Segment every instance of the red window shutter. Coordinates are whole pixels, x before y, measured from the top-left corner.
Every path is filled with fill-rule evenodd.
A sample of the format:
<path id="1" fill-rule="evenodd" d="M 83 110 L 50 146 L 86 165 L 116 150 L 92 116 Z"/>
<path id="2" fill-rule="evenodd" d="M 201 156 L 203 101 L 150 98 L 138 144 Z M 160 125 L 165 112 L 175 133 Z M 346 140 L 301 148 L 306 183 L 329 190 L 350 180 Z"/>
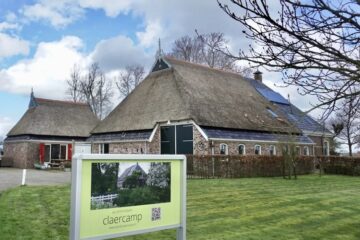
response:
<path id="1" fill-rule="evenodd" d="M 45 157 L 45 145 L 44 143 L 40 143 L 39 148 L 39 157 L 40 163 L 44 163 Z"/>
<path id="2" fill-rule="evenodd" d="M 72 144 L 68 144 L 68 160 L 72 160 Z"/>

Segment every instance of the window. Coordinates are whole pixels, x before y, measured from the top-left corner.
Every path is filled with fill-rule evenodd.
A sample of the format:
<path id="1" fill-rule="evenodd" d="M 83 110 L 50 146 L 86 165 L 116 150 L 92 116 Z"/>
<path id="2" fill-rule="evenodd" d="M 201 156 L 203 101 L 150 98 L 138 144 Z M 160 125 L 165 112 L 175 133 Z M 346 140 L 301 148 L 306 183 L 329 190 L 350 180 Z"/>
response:
<path id="1" fill-rule="evenodd" d="M 270 152 L 271 157 L 272 156 L 276 155 L 276 147 L 274 145 L 270 145 L 270 151 L 269 149 Z"/>
<path id="2" fill-rule="evenodd" d="M 45 160 L 47 163 L 50 159 L 48 158 L 49 154 L 51 156 L 51 160 L 66 160 L 67 158 L 67 145 L 65 144 L 47 144 L 49 145 L 45 145 Z"/>
<path id="3" fill-rule="evenodd" d="M 273 117 L 277 118 L 278 116 L 276 113 L 269 108 L 267 108 L 267 110 Z"/>
<path id="4" fill-rule="evenodd" d="M 309 154 L 309 150 L 308 146 L 305 146 L 303 149 L 303 155 L 307 156 L 311 155 Z"/>
<path id="5" fill-rule="evenodd" d="M 329 154 L 329 142 L 328 141 L 324 141 L 323 148 L 323 155 L 328 156 Z"/>
<path id="6" fill-rule="evenodd" d="M 245 155 L 246 151 L 245 153 L 245 145 L 244 144 L 240 144 L 238 147 L 238 151 L 239 155 Z"/>
<path id="7" fill-rule="evenodd" d="M 98 153 L 105 154 L 109 154 L 109 143 L 103 143 L 105 144 L 100 144 L 100 149 L 99 150 L 100 152 Z"/>
<path id="8" fill-rule="evenodd" d="M 254 150 L 255 155 L 261 155 L 261 146 L 259 145 L 255 145 Z"/>
<path id="9" fill-rule="evenodd" d="M 227 155 L 228 155 L 228 145 L 226 144 L 220 144 L 220 154 Z"/>
<path id="10" fill-rule="evenodd" d="M 296 155 L 301 155 L 300 147 L 298 146 L 296 146 L 295 151 L 296 151 Z"/>

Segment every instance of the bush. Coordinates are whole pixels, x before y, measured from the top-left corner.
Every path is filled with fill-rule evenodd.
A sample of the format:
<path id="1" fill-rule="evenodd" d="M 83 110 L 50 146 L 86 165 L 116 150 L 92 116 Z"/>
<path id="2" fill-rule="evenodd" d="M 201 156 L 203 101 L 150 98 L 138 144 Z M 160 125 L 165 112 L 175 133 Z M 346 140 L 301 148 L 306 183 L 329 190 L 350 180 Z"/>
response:
<path id="1" fill-rule="evenodd" d="M 122 189 L 118 192 L 118 196 L 119 197 L 114 200 L 114 204 L 121 207 L 127 206 L 131 206 L 151 204 L 159 203 L 164 202 L 169 202 L 170 200 L 170 187 L 164 188 L 145 186 L 144 187 L 140 187 L 128 189 Z"/>

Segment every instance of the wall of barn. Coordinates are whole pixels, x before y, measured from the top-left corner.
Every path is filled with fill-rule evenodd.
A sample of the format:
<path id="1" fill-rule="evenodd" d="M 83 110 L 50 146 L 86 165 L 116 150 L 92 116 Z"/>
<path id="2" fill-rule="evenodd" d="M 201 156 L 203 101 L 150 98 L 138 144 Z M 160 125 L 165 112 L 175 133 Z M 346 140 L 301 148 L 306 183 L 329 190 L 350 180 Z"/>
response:
<path id="1" fill-rule="evenodd" d="M 323 154 L 323 142 L 328 140 L 330 149 L 332 148 L 331 143 L 331 139 L 329 138 L 324 138 L 321 136 L 308 136 L 316 145 L 314 147 L 315 155 L 318 156 L 322 156 Z"/>
<path id="2" fill-rule="evenodd" d="M 151 142 L 144 141 L 128 142 L 113 142 L 109 143 L 109 153 L 112 154 L 160 154 L 160 128 L 157 128 L 157 129 Z M 99 153 L 100 145 L 99 143 L 93 143 L 92 146 L 92 153 Z"/>
<path id="3" fill-rule="evenodd" d="M 224 143 L 228 145 L 228 153 L 231 155 L 238 155 L 238 148 L 239 144 L 245 144 L 246 154 L 249 155 L 254 154 L 255 150 L 254 151 L 255 145 L 261 145 L 261 155 L 270 155 L 270 146 L 273 145 L 276 147 L 276 155 L 281 157 L 281 146 L 278 144 L 255 142 L 227 141 L 207 141 L 198 130 L 194 125 L 193 130 L 193 155 L 212 155 L 212 147 L 215 154 L 220 154 L 220 144 Z M 160 127 L 158 127 L 153 138 L 153 142 L 129 142 L 109 143 L 109 149 L 110 153 L 135 154 L 140 154 L 144 153 L 151 154 L 160 154 L 161 151 L 160 146 L 161 146 L 160 141 L 161 140 L 160 133 Z M 309 150 L 309 155 L 313 155 L 313 145 L 296 145 L 300 147 L 300 155 L 303 155 L 304 151 L 304 147 L 307 146 Z M 92 153 L 99 153 L 100 144 L 92 144 Z M 323 150 L 321 148 L 320 152 Z"/>
<path id="4" fill-rule="evenodd" d="M 261 147 L 261 155 L 270 155 L 270 147 L 271 145 L 275 146 L 276 150 L 276 155 L 281 157 L 282 153 L 281 146 L 280 144 L 272 143 L 251 142 L 231 141 L 213 141 L 214 153 L 215 154 L 220 154 L 220 144 L 227 144 L 228 146 L 228 151 L 229 155 L 235 155 L 239 154 L 238 151 L 238 146 L 241 144 L 245 145 L 245 149 L 246 155 L 251 155 L 255 154 L 255 145 L 260 145 Z M 313 155 L 313 145 L 299 145 L 301 144 L 297 145 L 300 149 L 300 155 L 303 155 L 304 151 L 304 147 L 307 146 L 309 151 L 309 155 Z"/>
<path id="5" fill-rule="evenodd" d="M 39 159 L 39 143 L 33 142 L 9 142 L 5 141 L 4 146 L 4 159 L 5 159 L 12 162 L 11 166 L 18 168 L 34 168 L 34 163 L 38 161 Z"/>

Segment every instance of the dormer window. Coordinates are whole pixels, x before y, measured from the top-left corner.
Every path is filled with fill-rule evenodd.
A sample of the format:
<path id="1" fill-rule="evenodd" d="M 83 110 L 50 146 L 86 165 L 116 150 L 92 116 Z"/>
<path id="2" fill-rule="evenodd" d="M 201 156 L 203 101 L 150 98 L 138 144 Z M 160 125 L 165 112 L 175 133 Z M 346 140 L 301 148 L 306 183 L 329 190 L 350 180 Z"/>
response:
<path id="1" fill-rule="evenodd" d="M 271 117 L 277 118 L 278 116 L 276 113 L 269 108 L 267 108 L 267 111 L 273 116 Z"/>

